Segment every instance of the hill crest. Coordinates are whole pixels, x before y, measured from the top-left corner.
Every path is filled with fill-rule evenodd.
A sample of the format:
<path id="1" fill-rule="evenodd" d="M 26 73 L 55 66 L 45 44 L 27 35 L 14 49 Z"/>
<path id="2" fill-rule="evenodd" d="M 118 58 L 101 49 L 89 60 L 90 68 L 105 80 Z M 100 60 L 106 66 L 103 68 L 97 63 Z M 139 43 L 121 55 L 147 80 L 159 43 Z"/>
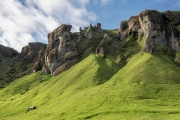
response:
<path id="1" fill-rule="evenodd" d="M 118 61 L 118 57 L 125 60 L 125 61 L 131 57 L 131 55 L 139 51 L 144 51 L 152 53 L 157 52 L 162 52 L 170 56 L 174 57 L 175 62 L 180 63 L 179 50 L 180 28 L 180 24 L 179 11 L 171 11 L 159 12 L 155 10 L 146 10 L 141 12 L 138 16 L 131 16 L 129 20 L 125 20 L 120 23 L 119 29 L 110 30 L 106 30 L 101 27 L 101 23 L 98 23 L 94 26 L 91 24 L 83 29 L 80 27 L 78 32 L 71 33 L 71 25 L 64 24 L 60 26 L 48 34 L 48 44 L 46 45 L 42 43 L 31 43 L 27 46 L 23 47 L 18 59 L 20 62 L 17 69 L 22 72 L 28 70 L 27 72 L 22 74 L 28 74 L 32 72 L 36 72 L 40 70 L 47 74 L 51 74 L 55 76 L 64 71 L 70 68 L 86 57 L 92 53 L 97 54 L 104 58 L 108 55 L 112 55 L 117 63 L 120 64 L 125 64 L 124 62 L 122 63 L 117 62 Z M 1 48 L 1 54 L 4 54 L 2 46 Z M 130 49 L 134 49 L 134 53 L 130 50 Z M 6 57 L 13 57 L 9 56 L 3 55 Z M 11 51 L 10 49 L 5 51 Z M 16 51 L 16 57 L 18 54 Z M 140 41 L 141 43 L 136 44 Z M 23 76 L 21 75 L 16 77 Z"/>

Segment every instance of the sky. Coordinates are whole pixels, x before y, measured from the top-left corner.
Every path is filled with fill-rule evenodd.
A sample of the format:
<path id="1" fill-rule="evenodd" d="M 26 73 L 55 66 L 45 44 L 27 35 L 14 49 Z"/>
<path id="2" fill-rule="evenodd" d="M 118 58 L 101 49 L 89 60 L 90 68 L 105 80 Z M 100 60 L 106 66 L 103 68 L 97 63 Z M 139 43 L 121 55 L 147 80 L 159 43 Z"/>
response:
<path id="1" fill-rule="evenodd" d="M 180 10 L 180 0 L 1 0 L 0 3 L 0 44 L 13 48 L 20 52 L 23 46 L 28 45 L 29 42 L 37 42 L 48 43 L 47 34 L 51 32 L 56 28 L 62 24 L 68 24 L 72 25 L 72 32 L 79 32 L 79 27 L 83 28 L 89 26 L 90 24 L 94 25 L 97 23 L 101 23 L 103 29 L 114 29 L 119 28 L 121 21 L 127 20 L 132 16 L 138 15 L 142 11 L 147 9 L 152 10 L 157 10 L 161 12 L 168 10 Z"/>

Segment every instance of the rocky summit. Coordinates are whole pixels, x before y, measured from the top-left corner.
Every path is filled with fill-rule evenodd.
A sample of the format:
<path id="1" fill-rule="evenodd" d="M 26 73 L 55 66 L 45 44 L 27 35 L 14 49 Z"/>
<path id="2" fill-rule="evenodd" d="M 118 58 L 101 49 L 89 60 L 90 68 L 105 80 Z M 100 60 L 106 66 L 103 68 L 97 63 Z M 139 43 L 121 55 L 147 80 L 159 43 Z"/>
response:
<path id="1" fill-rule="evenodd" d="M 46 49 L 44 57 L 45 57 L 45 63 L 43 66 L 42 71 L 46 73 L 50 73 L 55 76 L 56 75 L 69 68 L 73 65 L 77 63 L 78 59 L 78 54 L 76 46 L 75 41 L 71 39 L 71 35 L 70 31 L 72 26 L 70 25 L 62 25 L 56 29 L 51 33 L 48 34 L 48 42 L 47 49 Z"/>
<path id="2" fill-rule="evenodd" d="M 22 67 L 26 66 L 28 64 L 33 63 L 33 69 L 32 67 L 33 72 L 35 72 L 39 70 L 41 70 L 42 66 L 44 63 L 44 55 L 46 48 L 47 45 L 43 43 L 40 43 L 37 42 L 33 43 L 28 43 L 30 44 L 22 48 L 21 53 L 20 53 L 18 58 L 22 60 Z"/>
<path id="3" fill-rule="evenodd" d="M 17 51 L 12 48 L 6 47 L 0 44 L 0 59 L 2 59 L 4 57 L 9 57 L 14 58 L 18 56 L 19 54 Z"/>
<path id="4" fill-rule="evenodd" d="M 162 12 L 162 13 L 155 10 L 146 10 L 142 12 L 137 16 L 133 16 L 127 21 L 125 21 L 121 22 L 120 33 L 120 39 L 121 41 L 125 40 L 126 37 L 131 35 L 133 36 L 138 35 L 138 37 L 143 36 L 143 34 L 146 38 L 146 41 L 145 39 L 143 50 L 149 52 L 156 52 L 158 51 L 160 47 L 164 46 L 165 47 L 169 47 L 173 50 L 177 51 L 179 50 L 180 30 L 180 21 L 179 14 L 180 16 L 180 11 L 170 11 Z"/>
<path id="5" fill-rule="evenodd" d="M 26 46 L 22 48 L 21 53 L 18 53 L 16 50 L 0 45 L 0 50 L 1 64 L 5 67 L 10 65 L 4 63 L 8 61 L 6 58 L 10 58 L 13 64 L 10 67 L 10 69 L 4 70 L 10 77 L 5 74 L 0 74 L 1 81 L 5 78 L 9 82 L 13 80 L 13 78 L 18 78 L 25 75 L 42 70 L 42 72 L 47 74 L 51 74 L 55 76 L 64 71 L 70 68 L 80 61 L 86 57 L 91 54 L 96 54 L 104 58 L 108 55 L 113 55 L 114 59 L 117 64 L 121 64 L 123 60 L 128 60 L 131 56 L 133 52 L 136 52 L 136 50 L 129 52 L 123 52 L 129 47 L 136 45 L 137 41 L 141 40 L 141 48 L 137 50 L 153 53 L 163 53 L 173 57 L 176 63 L 180 63 L 179 43 L 180 39 L 180 11 L 171 11 L 159 12 L 155 10 L 146 10 L 135 16 L 131 16 L 129 20 L 125 20 L 120 23 L 120 27 L 116 29 L 112 30 L 108 30 L 101 28 L 101 23 L 98 23 L 94 26 L 91 24 L 83 29 L 80 27 L 78 32 L 71 32 L 72 25 L 63 24 L 55 29 L 55 30 L 48 34 L 48 44 L 40 43 L 30 43 Z M 14 75 L 14 70 L 21 71 Z M 6 82 L 2 82 L 4 84 Z"/>

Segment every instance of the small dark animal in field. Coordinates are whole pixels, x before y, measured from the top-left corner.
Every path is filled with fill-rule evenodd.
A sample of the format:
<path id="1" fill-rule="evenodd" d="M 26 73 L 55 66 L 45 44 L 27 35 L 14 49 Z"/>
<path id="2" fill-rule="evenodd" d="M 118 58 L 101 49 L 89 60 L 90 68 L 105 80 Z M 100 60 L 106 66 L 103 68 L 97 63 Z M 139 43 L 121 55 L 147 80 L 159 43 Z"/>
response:
<path id="1" fill-rule="evenodd" d="M 33 110 L 37 109 L 36 108 L 36 106 L 32 106 L 28 108 L 27 112 Z"/>

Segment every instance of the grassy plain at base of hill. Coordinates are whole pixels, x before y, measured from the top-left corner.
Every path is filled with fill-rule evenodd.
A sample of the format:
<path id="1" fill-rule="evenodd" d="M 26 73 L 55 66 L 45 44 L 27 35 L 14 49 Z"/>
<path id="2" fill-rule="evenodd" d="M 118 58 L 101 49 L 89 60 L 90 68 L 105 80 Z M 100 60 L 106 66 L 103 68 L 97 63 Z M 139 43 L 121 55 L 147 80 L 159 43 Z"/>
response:
<path id="1" fill-rule="evenodd" d="M 39 72 L 27 76 L 15 81 L 5 88 L 0 91 L 0 120 L 18 120 L 22 119 L 31 120 L 57 120 L 70 119 L 74 120 L 79 119 L 104 119 L 108 120 L 131 119 L 145 120 L 160 119 L 175 120 L 180 118 L 180 68 L 170 61 L 168 57 L 161 55 L 158 56 L 147 53 L 140 53 L 133 56 L 131 60 L 121 69 L 114 64 L 114 60 L 110 56 L 104 59 L 94 55 L 91 55 L 67 71 L 55 77 L 51 77 L 50 75 L 43 75 Z M 34 105 L 38 108 L 27 113 L 27 108 Z M 40 83 L 39 78 L 44 81 Z"/>

